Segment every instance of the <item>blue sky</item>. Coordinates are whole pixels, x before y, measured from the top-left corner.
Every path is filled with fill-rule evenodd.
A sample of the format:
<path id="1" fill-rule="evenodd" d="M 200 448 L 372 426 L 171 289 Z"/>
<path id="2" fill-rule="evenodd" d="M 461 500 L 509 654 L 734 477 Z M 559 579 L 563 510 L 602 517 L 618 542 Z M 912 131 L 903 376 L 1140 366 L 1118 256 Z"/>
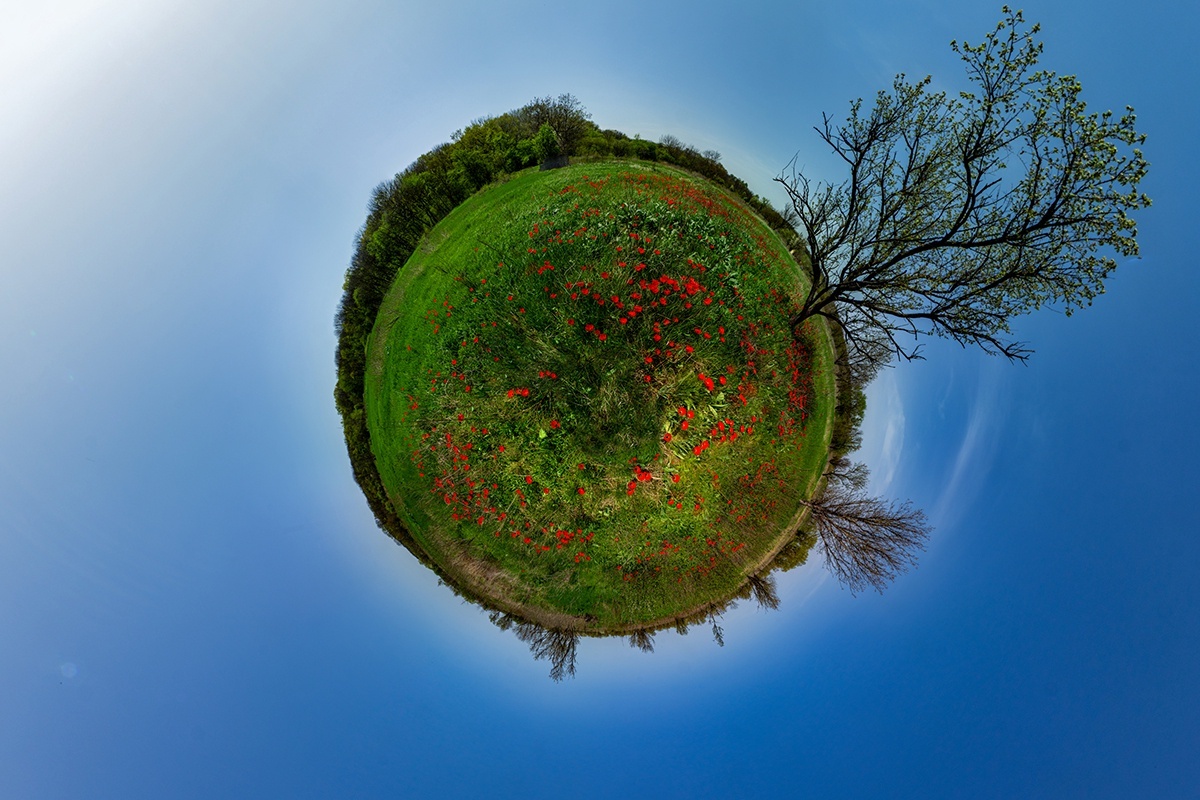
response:
<path id="1" fill-rule="evenodd" d="M 1000 18 L 998 5 L 948 2 L 636 3 L 269 3 L 57 0 L 0 9 L 0 564 L 0 795 L 8 797 L 503 797 L 610 796 L 1069 797 L 1194 796 L 1200 789 L 1200 614 L 1195 395 L 1200 338 L 1194 333 L 1198 106 L 1195 12 L 1184 6 L 1067 0 L 1024 7 L 1044 28 L 1046 67 L 1077 74 L 1094 109 L 1136 107 L 1152 170 L 1143 187 L 1156 201 L 1139 219 L 1143 258 L 1122 264 L 1095 305 L 1069 319 L 1051 310 L 1019 320 L 1016 333 L 1038 351 L 1025 367 L 933 342 L 927 361 L 890 370 L 872 386 L 864 450 L 877 489 L 927 509 L 937 529 L 920 565 L 881 595 L 850 597 L 815 564 L 781 578 L 779 612 L 745 606 L 726 616 L 724 649 L 700 632 L 659 635 L 652 656 L 615 639 L 582 643 L 577 678 L 556 686 L 520 642 L 459 601 L 375 527 L 350 473 L 333 404 L 333 312 L 371 189 L 469 121 L 547 94 L 575 93 L 599 124 L 655 140 L 665 133 L 724 154 L 726 165 L 759 192 L 778 199 L 771 180 L 793 156 L 814 178 L 841 178 L 810 126 L 890 84 L 893 73 L 932 74 L 939 89 L 964 87 L 949 39 L 976 41 Z"/>

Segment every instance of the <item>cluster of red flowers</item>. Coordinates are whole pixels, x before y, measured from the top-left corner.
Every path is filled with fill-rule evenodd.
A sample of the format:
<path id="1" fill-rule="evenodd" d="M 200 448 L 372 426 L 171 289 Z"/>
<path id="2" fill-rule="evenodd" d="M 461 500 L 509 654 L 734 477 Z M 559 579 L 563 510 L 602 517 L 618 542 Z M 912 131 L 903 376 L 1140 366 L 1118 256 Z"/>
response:
<path id="1" fill-rule="evenodd" d="M 639 482 L 650 482 L 653 478 L 653 474 L 648 470 L 643 469 L 640 465 L 634 464 L 634 478 L 627 483 L 627 495 L 633 495 Z"/>
<path id="2" fill-rule="evenodd" d="M 711 535 L 661 543 L 641 557 L 657 559 L 652 568 L 705 574 L 743 549 L 747 541 L 732 539 L 738 523 L 776 512 L 777 500 L 758 498 L 763 466 L 754 480 L 734 481 L 728 467 L 744 452 L 733 445 L 755 435 L 756 425 L 770 413 L 780 437 L 800 436 L 811 386 L 808 352 L 781 344 L 781 295 L 745 295 L 716 253 L 725 232 L 683 233 L 665 224 L 651 235 L 638 228 L 637 216 L 619 224 L 611 214 L 570 201 L 606 191 L 613 184 L 606 179 L 564 188 L 566 206 L 550 207 L 528 229 L 527 257 L 473 283 L 461 281 L 466 295 L 446 298 L 424 315 L 435 333 L 456 330 L 448 368 L 430 370 L 429 386 L 406 394 L 408 411 L 421 413 L 439 439 L 413 451 L 422 478 L 429 458 L 437 461 L 432 490 L 460 530 L 486 528 L 491 537 L 542 555 L 569 550 L 574 565 L 592 561 L 582 527 L 540 525 L 549 515 L 566 513 L 582 521 L 608 501 L 601 489 L 612 476 L 600 469 L 596 483 L 568 484 L 538 445 L 539 436 L 558 443 L 581 423 L 562 398 L 579 387 L 579 378 L 563 366 L 606 352 L 634 352 L 637 368 L 630 379 L 645 387 L 638 413 L 654 413 L 657 391 L 678 393 L 678 419 L 663 427 L 653 471 L 635 462 L 625 488 L 632 503 L 659 503 L 703 521 Z M 722 198 L 714 198 L 676 178 L 628 174 L 619 181 L 667 204 L 673 214 L 698 214 L 729 221 L 746 212 Z M 512 360 L 514 344 L 541 330 L 557 329 L 555 345 L 568 354 L 552 361 Z M 462 394 L 431 401 L 438 388 L 452 382 L 470 394 L 472 409 L 488 409 L 507 416 L 487 419 L 496 434 L 472 424 Z M 456 314 L 455 302 L 489 310 L 470 332 Z M 711 480 L 715 501 L 707 505 L 696 491 Z M 608 342 L 610 329 L 614 342 L 593 356 L 578 348 Z M 719 488 L 718 470 L 737 488 L 727 497 Z M 622 580 L 630 581 L 651 567 L 625 568 Z M 493 393 L 521 403 L 489 406 Z M 562 388 L 532 380 L 560 381 L 556 370 L 563 370 Z M 787 394 L 786 407 L 779 402 L 781 385 Z M 748 263 L 752 257 L 738 251 L 735 257 Z"/>

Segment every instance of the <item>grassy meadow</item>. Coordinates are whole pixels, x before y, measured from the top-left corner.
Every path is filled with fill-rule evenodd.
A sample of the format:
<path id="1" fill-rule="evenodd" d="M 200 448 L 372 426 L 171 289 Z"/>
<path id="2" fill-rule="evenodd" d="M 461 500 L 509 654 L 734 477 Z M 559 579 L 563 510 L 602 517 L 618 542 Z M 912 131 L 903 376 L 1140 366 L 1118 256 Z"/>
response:
<path id="1" fill-rule="evenodd" d="M 526 171 L 474 194 L 429 231 L 386 294 L 367 345 L 364 392 L 371 447 L 387 497 L 418 546 L 454 581 L 497 607 L 550 627 L 612 633 L 685 617 L 735 594 L 794 536 L 803 500 L 815 493 L 827 460 L 836 402 L 833 345 L 824 327 L 812 327 L 797 340 L 787 323 L 803 274 L 775 234 L 740 200 L 701 178 L 664 165 L 605 160 L 546 172 Z"/>

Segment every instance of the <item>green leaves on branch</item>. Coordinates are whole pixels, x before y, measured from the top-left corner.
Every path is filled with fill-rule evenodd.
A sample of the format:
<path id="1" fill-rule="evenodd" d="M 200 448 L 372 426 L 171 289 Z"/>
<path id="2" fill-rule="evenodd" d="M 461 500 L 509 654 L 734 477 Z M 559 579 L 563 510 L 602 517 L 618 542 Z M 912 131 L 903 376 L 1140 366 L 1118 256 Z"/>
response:
<path id="1" fill-rule="evenodd" d="M 855 100 L 845 123 L 835 126 L 827 115 L 817 133 L 845 163 L 850 176 L 838 186 L 811 182 L 792 165 L 778 180 L 788 193 L 796 225 L 809 252 L 815 281 L 793 323 L 821 315 L 842 324 L 855 366 L 868 375 L 895 357 L 919 358 L 919 335 L 941 336 L 1019 361 L 1032 351 L 1010 338 L 1010 318 L 1052 303 L 1070 312 L 1093 301 L 1120 257 L 1137 256 L 1136 227 L 1130 213 L 1151 203 L 1136 187 L 1148 171 L 1131 107 L 1121 115 L 1088 113 L 1077 78 L 1037 68 L 1042 49 L 1037 26 L 1026 27 L 1021 13 L 1004 7 L 1005 17 L 979 45 L 951 43 L 964 62 L 973 89 L 953 97 L 930 90 L 930 77 L 913 83 L 898 74 L 890 91 L 879 91 L 870 110 Z"/>
<path id="2" fill-rule="evenodd" d="M 561 155 L 561 146 L 557 135 L 552 127 L 547 123 L 542 123 L 533 141 L 534 150 L 539 161 L 544 162 Z"/>

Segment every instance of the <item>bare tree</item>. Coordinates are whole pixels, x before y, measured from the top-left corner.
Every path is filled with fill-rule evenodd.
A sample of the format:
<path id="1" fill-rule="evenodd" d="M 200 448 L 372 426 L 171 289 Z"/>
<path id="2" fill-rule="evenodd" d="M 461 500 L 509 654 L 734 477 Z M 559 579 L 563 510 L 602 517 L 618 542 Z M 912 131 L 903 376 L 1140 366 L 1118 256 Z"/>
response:
<path id="1" fill-rule="evenodd" d="M 535 660 L 548 659 L 551 663 L 550 678 L 556 682 L 560 681 L 566 676 L 574 677 L 577 647 L 579 635 L 573 631 L 549 629 L 528 621 L 520 621 L 510 617 L 506 620 L 520 640 L 528 645 Z"/>
<path id="2" fill-rule="evenodd" d="M 635 631 L 629 635 L 629 639 L 631 646 L 642 650 L 643 652 L 652 653 L 654 649 L 654 636 L 652 632 L 643 629 Z"/>
<path id="3" fill-rule="evenodd" d="M 715 611 L 710 613 L 709 619 L 714 640 L 720 647 L 724 647 L 724 640 L 723 629 L 719 624 L 720 615 Z"/>
<path id="4" fill-rule="evenodd" d="M 752 596 L 761 608 L 773 610 L 778 609 L 779 601 L 774 576 L 768 575 L 751 575 L 747 577 Z"/>
<path id="5" fill-rule="evenodd" d="M 826 470 L 826 477 L 832 482 L 837 482 L 851 492 L 860 492 L 865 489 L 869 476 L 869 472 L 866 464 L 853 462 L 846 455 L 838 455 L 831 458 Z"/>
<path id="6" fill-rule="evenodd" d="M 1136 225 L 1127 213 L 1151 204 L 1136 188 L 1148 169 L 1131 107 L 1122 115 L 1087 113 L 1077 78 L 1037 68 L 1043 45 L 1035 39 L 1039 26 L 1025 27 L 1022 14 L 1004 7 L 1005 19 L 978 45 L 950 43 L 965 65 L 974 90 L 954 97 L 930 90 L 930 77 L 913 83 L 898 74 L 890 91 L 880 91 L 871 110 L 855 100 L 845 124 L 834 124 L 827 115 L 817 133 L 846 164 L 850 177 L 839 185 L 816 184 L 798 172 L 794 161 L 778 179 L 789 195 L 793 220 L 807 248 L 813 275 L 812 286 L 792 321 L 794 330 L 808 318 L 822 315 L 841 326 L 852 357 L 861 366 L 920 357 L 919 336 L 935 335 L 1021 361 L 1032 351 L 1010 338 L 1010 319 L 1051 303 L 1070 313 L 1103 292 L 1103 281 L 1117 265 L 1112 255 L 1137 256 Z"/>
<path id="7" fill-rule="evenodd" d="M 879 592 L 900 573 L 915 565 L 917 552 L 924 549 L 930 530 L 925 514 L 907 502 L 899 503 L 865 495 L 839 481 L 831 481 L 820 498 L 806 503 L 810 511 L 811 524 L 819 539 L 829 568 L 841 583 L 855 594 L 869 586 Z"/>

